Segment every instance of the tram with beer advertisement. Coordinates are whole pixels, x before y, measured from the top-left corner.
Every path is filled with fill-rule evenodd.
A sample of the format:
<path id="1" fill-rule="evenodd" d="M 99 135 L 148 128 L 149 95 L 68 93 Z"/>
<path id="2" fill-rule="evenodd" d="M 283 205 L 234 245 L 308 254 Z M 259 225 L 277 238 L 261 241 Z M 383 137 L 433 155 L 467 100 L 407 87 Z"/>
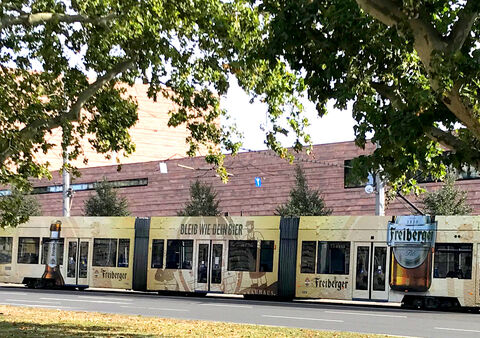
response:
<path id="1" fill-rule="evenodd" d="M 174 217 L 150 218 L 149 232 L 147 276 L 146 291 L 167 291 L 204 293 L 212 292 L 232 294 L 275 296 L 277 291 L 279 252 L 279 227 L 280 217 L 222 217 L 216 218 Z"/>
<path id="2" fill-rule="evenodd" d="M 32 217 L 28 223 L 23 224 L 16 228 L 10 228 L 0 229 L 0 282 L 7 283 L 22 283 L 31 288 L 52 287 L 59 287 L 85 289 L 89 287 L 102 288 L 131 289 L 132 285 L 133 265 L 129 263 L 133 260 L 133 244 L 135 240 L 135 217 L 74 217 L 55 219 L 48 217 Z"/>
<path id="3" fill-rule="evenodd" d="M 0 283 L 22 283 L 31 288 L 103 288 L 126 289 L 162 293 L 219 293 L 243 295 L 247 297 L 272 297 L 285 299 L 300 298 L 400 302 L 405 306 L 420 308 L 480 307 L 480 216 L 399 216 L 395 217 L 375 216 L 310 216 L 295 218 L 282 218 L 278 216 L 225 217 L 70 217 L 66 218 L 32 217 L 29 222 L 16 228 L 0 229 Z"/>
<path id="4" fill-rule="evenodd" d="M 297 285 L 295 296 L 299 298 L 313 298 L 363 300 L 389 302 L 401 302 L 405 307 L 424 308 L 480 307 L 480 262 L 478 258 L 480 247 L 480 216 L 442 216 L 434 218 L 427 216 L 400 216 L 391 218 L 379 216 L 352 216 L 342 217 L 301 217 L 299 223 L 296 279 Z"/>

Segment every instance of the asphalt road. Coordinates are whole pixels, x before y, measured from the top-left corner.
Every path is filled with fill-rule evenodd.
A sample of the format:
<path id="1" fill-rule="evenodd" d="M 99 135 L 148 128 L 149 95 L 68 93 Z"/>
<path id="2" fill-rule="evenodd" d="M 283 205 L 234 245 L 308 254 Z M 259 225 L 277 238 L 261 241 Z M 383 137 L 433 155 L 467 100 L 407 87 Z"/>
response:
<path id="1" fill-rule="evenodd" d="M 108 313 L 139 315 L 168 318 L 204 320 L 306 328 L 324 330 L 346 331 L 420 337 L 480 337 L 480 314 L 471 313 L 418 311 L 387 307 L 372 307 L 304 302 L 288 302 L 254 301 L 235 298 L 211 297 L 181 297 L 129 292 L 34 290 L 16 287 L 0 287 L 0 304 L 79 311 L 92 311 Z"/>

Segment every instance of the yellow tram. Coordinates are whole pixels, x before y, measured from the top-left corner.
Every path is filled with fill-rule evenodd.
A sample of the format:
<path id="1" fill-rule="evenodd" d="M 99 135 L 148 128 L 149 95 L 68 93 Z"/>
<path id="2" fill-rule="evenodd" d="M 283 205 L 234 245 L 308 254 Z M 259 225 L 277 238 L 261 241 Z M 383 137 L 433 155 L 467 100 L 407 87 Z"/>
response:
<path id="1" fill-rule="evenodd" d="M 159 217 L 145 218 L 123 217 L 74 217 L 64 218 L 36 217 L 15 229 L 0 229 L 0 283 L 23 283 L 30 287 L 66 287 L 83 289 L 89 287 L 127 289 L 161 292 L 203 293 L 212 292 L 250 296 L 262 296 L 288 298 L 312 298 L 401 302 L 408 306 L 421 307 L 480 307 L 480 262 L 478 258 L 480 247 L 480 216 L 450 217 L 408 216 L 389 217 L 371 216 L 340 216 L 281 218 L 276 216 L 226 217 Z"/>

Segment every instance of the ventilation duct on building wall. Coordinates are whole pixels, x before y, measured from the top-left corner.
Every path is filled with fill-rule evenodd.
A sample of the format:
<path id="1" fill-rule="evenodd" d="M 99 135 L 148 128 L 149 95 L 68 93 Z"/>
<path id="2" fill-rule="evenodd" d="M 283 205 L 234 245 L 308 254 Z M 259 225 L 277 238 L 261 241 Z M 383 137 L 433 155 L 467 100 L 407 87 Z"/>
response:
<path id="1" fill-rule="evenodd" d="M 160 162 L 159 165 L 159 169 L 162 174 L 166 174 L 168 173 L 167 164 L 164 162 Z"/>

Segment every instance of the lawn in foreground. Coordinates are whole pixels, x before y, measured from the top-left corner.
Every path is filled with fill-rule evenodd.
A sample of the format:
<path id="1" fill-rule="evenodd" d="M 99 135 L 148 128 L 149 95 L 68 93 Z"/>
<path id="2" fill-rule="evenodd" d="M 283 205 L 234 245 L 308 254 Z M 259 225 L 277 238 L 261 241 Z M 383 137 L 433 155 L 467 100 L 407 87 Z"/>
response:
<path id="1" fill-rule="evenodd" d="M 0 305 L 0 337 L 38 337 L 79 336 L 112 337 L 119 336 L 123 337 L 142 336 L 180 336 L 191 335 L 208 337 L 215 336 L 271 337 L 284 336 L 329 337 L 369 337 L 375 335 L 365 335 L 354 333 L 333 332 L 254 325 L 249 325 L 204 321 L 182 320 L 135 316 L 57 310 L 37 308 Z"/>

